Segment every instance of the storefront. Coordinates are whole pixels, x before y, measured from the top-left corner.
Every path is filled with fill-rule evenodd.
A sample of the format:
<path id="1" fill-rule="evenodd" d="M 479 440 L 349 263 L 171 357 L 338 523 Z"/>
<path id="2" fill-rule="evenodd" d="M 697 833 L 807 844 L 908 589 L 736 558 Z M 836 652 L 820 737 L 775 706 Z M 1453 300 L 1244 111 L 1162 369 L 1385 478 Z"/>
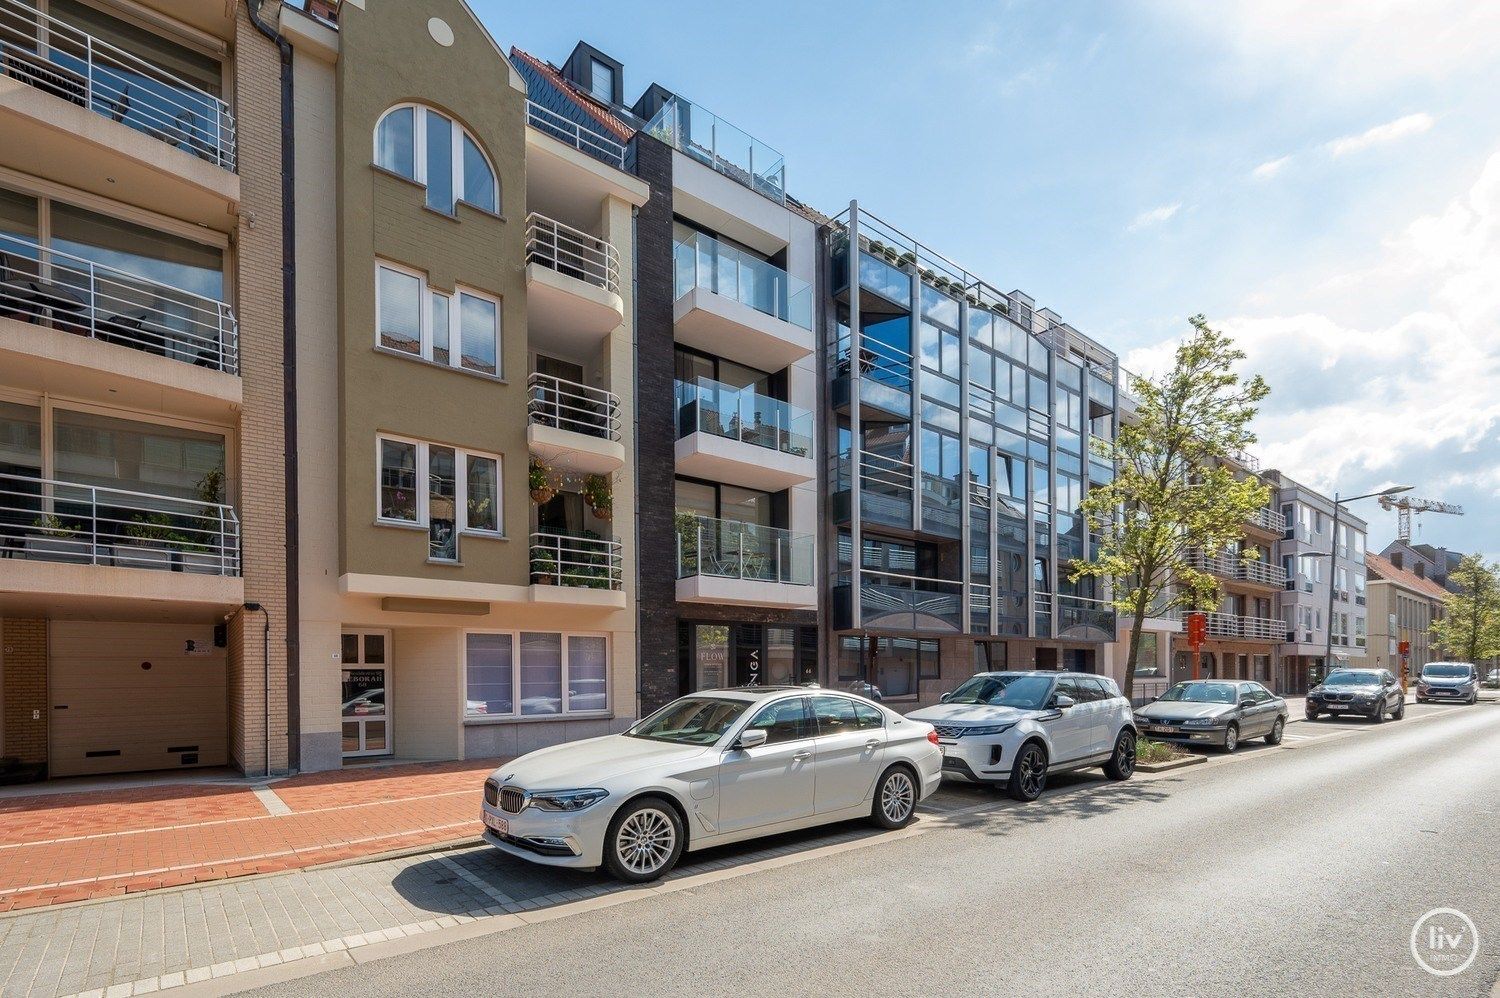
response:
<path id="1" fill-rule="evenodd" d="M 762 685 L 787 685 L 817 682 L 817 630 L 815 626 L 730 622 L 681 621 L 679 625 L 679 647 L 683 691 L 688 692 L 735 686 Z"/>

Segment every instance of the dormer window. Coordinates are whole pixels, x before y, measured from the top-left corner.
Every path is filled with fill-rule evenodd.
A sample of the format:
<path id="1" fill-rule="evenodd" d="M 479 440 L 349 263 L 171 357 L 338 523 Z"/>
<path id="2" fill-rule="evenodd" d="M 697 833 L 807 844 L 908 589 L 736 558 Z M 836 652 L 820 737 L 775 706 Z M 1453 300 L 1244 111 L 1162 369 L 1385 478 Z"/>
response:
<path id="1" fill-rule="evenodd" d="M 436 110 L 421 105 L 407 104 L 391 108 L 381 118 L 375 130 L 375 165 L 427 187 L 427 206 L 448 215 L 455 215 L 457 203 L 463 202 L 482 211 L 497 214 L 500 209 L 498 183 L 491 163 L 476 139 L 461 125 Z"/>
<path id="2" fill-rule="evenodd" d="M 596 58 L 591 60 L 590 77 L 590 92 L 593 97 L 607 104 L 613 104 L 615 76 L 614 67 Z"/>

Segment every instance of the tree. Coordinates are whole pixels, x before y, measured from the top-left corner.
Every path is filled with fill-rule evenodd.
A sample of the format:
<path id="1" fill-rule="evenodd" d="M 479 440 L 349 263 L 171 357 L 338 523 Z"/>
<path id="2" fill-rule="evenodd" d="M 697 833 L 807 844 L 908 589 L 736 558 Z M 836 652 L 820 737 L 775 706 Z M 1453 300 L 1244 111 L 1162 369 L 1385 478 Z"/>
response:
<path id="1" fill-rule="evenodd" d="M 1115 480 L 1090 490 L 1080 507 L 1100 541 L 1092 561 L 1075 565 L 1070 578 L 1098 577 L 1110 585 L 1113 607 L 1132 620 L 1123 692 L 1131 698 L 1144 619 L 1177 608 L 1212 608 L 1219 600 L 1218 582 L 1212 575 L 1194 567 L 1189 556 L 1196 551 L 1215 555 L 1241 536 L 1243 523 L 1269 502 L 1269 488 L 1254 477 L 1238 478 L 1224 459 L 1256 442 L 1248 427 L 1269 390 L 1259 374 L 1243 381 L 1233 369 L 1245 356 L 1227 335 L 1210 327 L 1202 315 L 1191 317 L 1192 333 L 1176 348 L 1174 368 L 1155 380 L 1132 375 L 1129 388 L 1136 401 L 1135 416 L 1123 421 L 1113 441 L 1094 437 L 1096 451 L 1116 462 Z"/>
<path id="2" fill-rule="evenodd" d="M 1447 596 L 1443 618 L 1432 625 L 1432 633 L 1448 654 L 1457 656 L 1461 660 L 1477 664 L 1500 653 L 1500 563 L 1486 563 L 1479 554 L 1471 554 L 1463 557 L 1449 578 L 1460 590 Z"/>

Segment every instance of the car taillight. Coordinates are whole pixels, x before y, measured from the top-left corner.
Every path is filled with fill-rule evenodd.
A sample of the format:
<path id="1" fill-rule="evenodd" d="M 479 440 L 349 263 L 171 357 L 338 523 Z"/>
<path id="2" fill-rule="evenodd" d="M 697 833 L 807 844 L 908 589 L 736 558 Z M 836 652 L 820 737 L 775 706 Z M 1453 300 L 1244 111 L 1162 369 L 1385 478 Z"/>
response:
<path id="1" fill-rule="evenodd" d="M 939 739 L 935 729 L 930 729 L 927 736 L 927 740 L 934 745 L 939 744 Z"/>

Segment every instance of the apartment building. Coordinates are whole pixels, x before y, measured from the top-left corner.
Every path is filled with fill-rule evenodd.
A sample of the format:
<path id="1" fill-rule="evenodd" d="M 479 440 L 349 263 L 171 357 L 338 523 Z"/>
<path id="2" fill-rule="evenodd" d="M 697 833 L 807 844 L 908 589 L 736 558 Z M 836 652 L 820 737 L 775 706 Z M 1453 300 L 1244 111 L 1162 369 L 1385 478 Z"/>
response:
<path id="1" fill-rule="evenodd" d="M 823 438 L 830 458 L 824 471 L 828 503 L 822 571 L 828 585 L 827 676 L 836 685 L 876 691 L 895 705 L 928 703 L 979 669 L 1062 668 L 1105 672 L 1108 644 L 1116 638 L 1115 613 L 1088 582 L 1069 582 L 1069 563 L 1087 557 L 1091 542 L 1078 506 L 1092 484 L 1110 480 L 1114 467 L 1090 452 L 1090 437 L 1113 437 L 1116 425 L 1117 358 L 1017 290 L 1007 294 L 853 203 L 829 225 L 823 349 L 826 379 Z"/>
<path id="2" fill-rule="evenodd" d="M 1370 665 L 1400 674 L 1403 663 L 1399 646 L 1405 642 L 1408 647 L 1406 665 L 1409 675 L 1416 676 L 1427 662 L 1442 660 L 1444 653 L 1432 633 L 1432 626 L 1443 618 L 1449 592 L 1436 582 L 1400 568 L 1384 556 L 1367 553 L 1366 558 L 1369 629 L 1368 655 Z"/>
<path id="3" fill-rule="evenodd" d="M 298 590 L 302 613 L 301 769 L 329 769 L 368 756 L 432 759 L 511 756 L 556 742 L 619 730 L 633 721 L 636 707 L 635 548 L 634 212 L 648 200 L 648 186 L 626 171 L 621 141 L 579 130 L 528 97 L 526 81 L 462 0 L 426 0 L 399 4 L 342 4 L 334 22 L 285 8 L 281 19 L 297 58 L 298 232 L 299 514 L 304 532 Z"/>
<path id="4" fill-rule="evenodd" d="M 1464 555 L 1460 552 L 1424 543 L 1415 543 L 1397 538 L 1393 540 L 1379 555 L 1388 561 L 1398 570 L 1409 572 L 1421 579 L 1430 581 L 1449 592 L 1459 591 L 1459 587 L 1450 580 L 1451 573 L 1457 569 Z"/>
<path id="5" fill-rule="evenodd" d="M 281 64 L 277 46 L 253 23 L 247 5 L 156 0 L 0 0 L 0 656 L 0 778 L 81 775 L 230 764 L 250 774 L 284 770 L 294 763 L 288 734 L 296 677 L 288 665 L 287 553 L 297 542 L 287 520 L 283 364 Z"/>
<path id="6" fill-rule="evenodd" d="M 1276 471 L 1268 471 L 1264 477 L 1274 488 L 1275 503 L 1286 522 L 1279 550 L 1287 580 L 1280 607 L 1286 634 L 1281 646 L 1276 688 L 1285 693 L 1303 693 L 1332 667 L 1365 664 L 1367 658 L 1368 626 L 1366 559 L 1367 523 L 1342 506 L 1335 523 L 1334 501 Z"/>

